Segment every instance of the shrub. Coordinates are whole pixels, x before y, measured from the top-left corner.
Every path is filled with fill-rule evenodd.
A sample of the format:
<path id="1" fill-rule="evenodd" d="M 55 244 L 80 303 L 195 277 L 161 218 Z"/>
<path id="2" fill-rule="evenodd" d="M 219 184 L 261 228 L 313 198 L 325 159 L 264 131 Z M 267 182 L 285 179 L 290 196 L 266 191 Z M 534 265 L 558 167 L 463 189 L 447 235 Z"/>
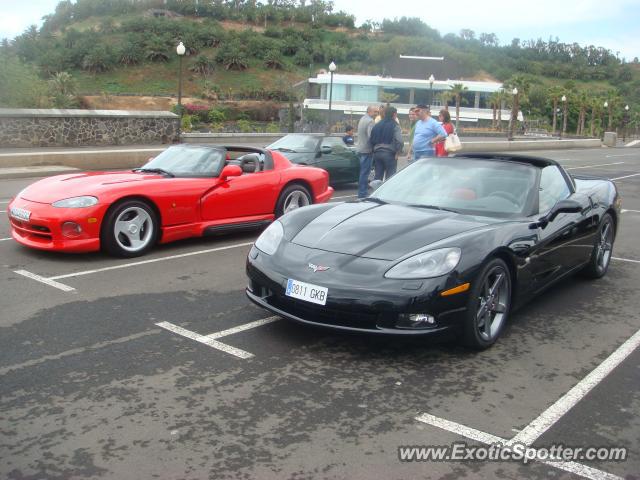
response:
<path id="1" fill-rule="evenodd" d="M 208 120 L 212 123 L 220 123 L 225 121 L 226 119 L 226 115 L 224 110 L 214 108 L 208 111 Z"/>
<path id="2" fill-rule="evenodd" d="M 239 127 L 240 132 L 244 133 L 248 133 L 254 131 L 254 130 L 253 126 L 251 122 L 247 120 L 238 120 L 237 123 L 238 129 Z"/>
<path id="3" fill-rule="evenodd" d="M 189 132 L 191 131 L 193 127 L 192 122 L 192 118 L 190 115 L 186 114 L 182 116 L 181 123 L 181 128 L 183 132 Z"/>

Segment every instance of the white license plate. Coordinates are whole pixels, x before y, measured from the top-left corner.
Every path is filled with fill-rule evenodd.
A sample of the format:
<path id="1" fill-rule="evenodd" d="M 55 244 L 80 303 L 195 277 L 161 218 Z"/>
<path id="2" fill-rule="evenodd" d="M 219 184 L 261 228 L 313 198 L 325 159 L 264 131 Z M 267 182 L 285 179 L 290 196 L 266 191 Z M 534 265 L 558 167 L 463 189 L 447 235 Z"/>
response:
<path id="1" fill-rule="evenodd" d="M 29 221 L 31 213 L 30 211 L 24 209 L 13 207 L 10 210 L 10 215 L 15 218 L 22 221 Z"/>
<path id="2" fill-rule="evenodd" d="M 291 279 L 288 279 L 287 286 L 285 294 L 288 296 L 321 305 L 325 305 L 326 303 L 328 292 L 328 288 L 323 287 Z"/>

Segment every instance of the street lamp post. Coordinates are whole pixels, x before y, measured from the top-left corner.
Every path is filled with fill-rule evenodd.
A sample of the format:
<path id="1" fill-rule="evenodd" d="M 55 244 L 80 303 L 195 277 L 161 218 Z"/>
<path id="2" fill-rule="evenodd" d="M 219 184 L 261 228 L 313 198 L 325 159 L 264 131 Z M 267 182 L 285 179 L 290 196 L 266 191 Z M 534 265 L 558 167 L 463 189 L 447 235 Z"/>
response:
<path id="1" fill-rule="evenodd" d="M 433 104 L 433 84 L 435 80 L 435 79 L 432 73 L 428 79 L 430 87 L 430 95 L 429 106 L 431 107 Z"/>
<path id="2" fill-rule="evenodd" d="M 335 63 L 332 61 L 329 66 L 330 76 L 330 80 L 329 101 L 328 124 L 328 129 L 327 127 L 328 132 L 331 132 L 332 120 L 332 95 L 333 79 L 334 73 L 337 67 Z"/>
<path id="3" fill-rule="evenodd" d="M 627 124 L 628 126 L 629 116 L 629 106 L 625 105 L 624 109 L 625 111 L 623 117 L 623 142 L 626 142 Z"/>
<path id="4" fill-rule="evenodd" d="M 567 99 L 566 95 L 562 95 L 561 99 L 563 106 L 563 126 L 560 137 L 561 138 L 566 134 L 567 122 Z"/>
<path id="5" fill-rule="evenodd" d="M 517 121 L 517 116 L 519 108 L 518 101 L 519 100 L 518 95 L 518 89 L 514 87 L 512 91 L 513 97 L 513 103 L 510 123 L 508 136 L 508 140 L 513 140 L 514 136 L 515 125 Z"/>
<path id="6" fill-rule="evenodd" d="M 178 111 L 182 117 L 182 103 L 181 105 L 182 97 L 182 64 L 183 56 L 185 55 L 186 49 L 183 43 L 179 42 L 178 46 L 176 48 L 176 52 L 179 57 L 179 74 L 178 97 Z"/>
<path id="7" fill-rule="evenodd" d="M 608 108 L 608 101 L 605 101 L 603 104 L 604 109 L 603 110 L 602 117 L 602 121 L 603 139 L 604 137 L 604 132 L 606 131 L 605 124 L 605 112 Z"/>

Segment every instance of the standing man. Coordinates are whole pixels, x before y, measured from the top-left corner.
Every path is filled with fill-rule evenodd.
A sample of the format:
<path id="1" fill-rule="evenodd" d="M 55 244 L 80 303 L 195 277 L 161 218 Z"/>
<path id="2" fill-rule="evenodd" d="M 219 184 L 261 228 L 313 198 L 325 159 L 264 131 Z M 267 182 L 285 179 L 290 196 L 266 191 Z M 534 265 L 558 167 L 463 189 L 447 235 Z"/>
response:
<path id="1" fill-rule="evenodd" d="M 415 126 L 417 121 L 417 117 L 415 111 L 415 107 L 411 107 L 408 114 L 410 125 L 410 130 L 408 138 L 408 146 L 409 144 L 407 155 L 408 163 L 410 163 L 414 160 L 413 157 L 412 145 L 415 132 Z"/>
<path id="2" fill-rule="evenodd" d="M 415 107 L 415 112 L 419 120 L 416 122 L 414 137 L 412 146 L 413 156 L 415 160 L 426 157 L 435 157 L 435 144 L 443 140 L 448 136 L 441 124 L 431 117 L 430 108 L 424 104 L 420 104 Z"/>
<path id="3" fill-rule="evenodd" d="M 400 125 L 397 122 L 397 111 L 395 107 L 387 106 L 385 110 L 385 114 L 384 119 L 377 123 L 371 131 L 370 142 L 373 147 L 373 158 L 375 166 L 375 180 L 379 180 L 388 179 L 396 173 L 398 156 L 402 152 L 404 144 Z"/>
<path id="4" fill-rule="evenodd" d="M 372 163 L 372 146 L 369 141 L 371 132 L 374 125 L 374 117 L 377 112 L 376 107 L 368 106 L 365 114 L 359 121 L 357 131 L 357 139 L 356 150 L 360 159 L 360 167 L 358 187 L 358 198 L 366 198 L 368 189 L 368 179 Z"/>

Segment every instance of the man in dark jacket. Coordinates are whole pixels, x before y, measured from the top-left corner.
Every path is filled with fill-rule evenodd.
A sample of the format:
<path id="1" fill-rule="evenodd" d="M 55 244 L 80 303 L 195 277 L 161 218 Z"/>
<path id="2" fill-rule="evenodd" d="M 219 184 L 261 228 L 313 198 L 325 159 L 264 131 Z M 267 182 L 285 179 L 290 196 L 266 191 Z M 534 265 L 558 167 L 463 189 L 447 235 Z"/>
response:
<path id="1" fill-rule="evenodd" d="M 370 143 L 373 148 L 373 158 L 375 170 L 375 180 L 380 180 L 387 179 L 396 173 L 398 156 L 402 152 L 404 144 L 403 142 L 401 128 L 396 120 L 397 116 L 397 111 L 395 107 L 388 106 L 385 111 L 385 115 L 383 119 L 373 127 L 370 137 Z"/>

